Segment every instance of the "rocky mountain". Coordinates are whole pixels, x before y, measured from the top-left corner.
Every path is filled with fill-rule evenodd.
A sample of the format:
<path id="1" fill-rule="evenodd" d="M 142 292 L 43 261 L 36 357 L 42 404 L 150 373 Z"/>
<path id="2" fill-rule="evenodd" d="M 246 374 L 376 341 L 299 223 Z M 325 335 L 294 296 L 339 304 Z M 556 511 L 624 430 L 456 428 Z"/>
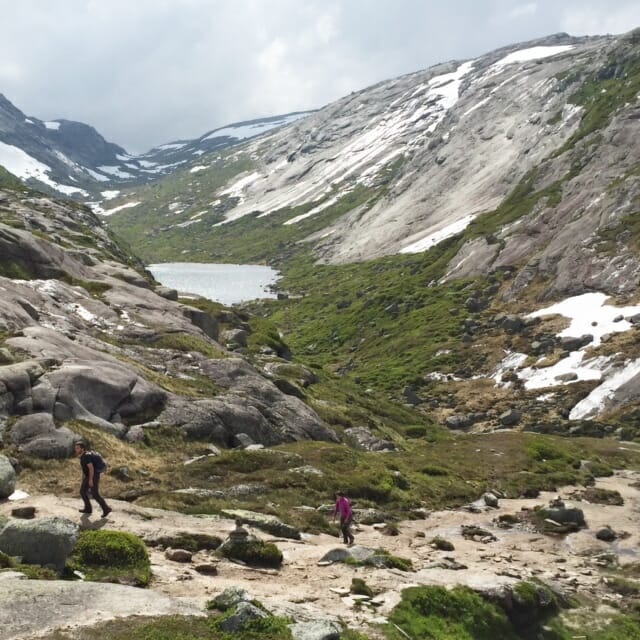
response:
<path id="1" fill-rule="evenodd" d="M 140 155 L 130 154 L 118 145 L 108 142 L 90 125 L 63 119 L 42 121 L 34 117 L 27 117 L 0 93 L 0 166 L 33 186 L 54 194 L 68 196 L 81 201 L 102 200 L 114 195 L 122 185 L 130 186 L 155 180 L 174 171 L 179 167 L 208 152 L 227 148 L 303 117 L 307 113 L 295 113 L 237 123 L 208 132 L 196 139 L 167 143 Z"/>
<path id="2" fill-rule="evenodd" d="M 171 423 L 191 436 L 216 441 L 221 446 L 233 446 L 236 438 L 266 444 L 309 438 L 336 440 L 334 432 L 298 398 L 282 393 L 275 384 L 278 377 L 261 375 L 245 359 L 224 347 L 234 334 L 246 336 L 243 320 L 231 312 L 215 317 L 208 311 L 176 302 L 177 293 L 161 289 L 130 253 L 115 241 L 97 217 L 81 205 L 60 202 L 40 195 L 28 196 L 10 191 L 0 192 L 0 280 L 3 292 L 0 313 L 1 356 L 0 377 L 0 437 L 12 425 L 9 443 L 45 458 L 65 458 L 71 454 L 73 435 L 68 422 L 80 420 L 132 441 L 144 438 L 145 429 Z M 263 358 L 279 360 L 275 351 L 265 348 Z"/>
<path id="3" fill-rule="evenodd" d="M 602 418 L 633 409 L 637 395 L 638 352 L 630 346 L 637 321 L 640 266 L 637 252 L 640 193 L 640 35 L 637 30 L 622 36 L 575 38 L 563 34 L 506 47 L 473 60 L 450 62 L 358 91 L 289 126 L 225 153 L 216 153 L 152 186 L 121 195 L 113 204 L 126 208 L 109 219 L 112 228 L 132 239 L 144 259 L 275 263 L 284 270 L 284 285 L 304 298 L 273 311 L 298 349 L 332 352 L 332 368 L 365 384 L 381 380 L 372 362 L 393 372 L 383 383 L 398 401 L 407 387 L 414 405 L 435 407 L 440 420 L 471 415 L 459 424 L 497 427 L 496 398 L 473 404 L 462 391 L 456 402 L 432 395 L 438 376 L 457 376 L 462 390 L 474 374 L 517 392 L 521 384 L 530 394 L 523 403 L 515 397 L 510 401 L 540 429 L 539 420 Z M 562 313 L 572 325 L 541 326 L 544 306 L 570 298 Z M 556 398 L 545 409 L 533 394 L 544 387 Z M 420 323 L 441 329 L 427 337 L 416 332 Z M 598 380 L 602 386 L 585 388 L 585 380 Z M 337 308 L 326 305 L 330 290 Z"/>
<path id="4" fill-rule="evenodd" d="M 499 50 L 474 60 L 448 63 L 371 87 L 288 124 L 286 118 L 216 130 L 196 141 L 167 144 L 134 161 L 81 125 L 29 122 L 5 101 L 0 165 L 28 167 L 38 179 L 26 187 L 0 171 L 0 598 L 0 638 L 86 637 L 67 626 L 82 610 L 92 638 L 101 636 L 106 617 L 109 637 L 182 635 L 204 638 L 223 631 L 254 638 L 359 638 L 442 637 L 563 638 L 578 635 L 604 640 L 640 635 L 637 549 L 640 375 L 638 261 L 640 36 L 635 32 L 620 37 L 572 38 L 564 34 Z M 138 256 L 146 260 L 271 262 L 282 270 L 279 299 L 230 308 L 155 283 Z M 77 462 L 69 459 L 80 435 L 111 463 L 102 487 L 114 510 L 109 523 L 76 513 Z M 33 190 L 75 184 L 93 194 L 155 173 L 153 181 L 109 196 L 110 216 L 102 219 L 84 205 Z M 333 493 L 345 488 L 358 515 L 357 546 L 334 549 Z M 113 572 L 129 544 L 140 550 L 140 565 Z M 26 581 L 24 575 L 52 578 L 49 566 L 82 580 Z M 214 594 L 228 611 L 214 620 L 205 609 Z M 76 136 L 93 141 L 72 157 Z M 150 585 L 151 596 L 130 584 Z M 243 602 L 258 596 L 267 606 Z"/>
<path id="5" fill-rule="evenodd" d="M 339 264 L 401 253 L 422 252 L 454 234 L 466 238 L 448 266 L 446 278 L 464 278 L 504 267 L 517 267 L 521 275 L 514 280 L 513 295 L 538 276 L 548 279 L 547 296 L 598 288 L 614 294 L 636 289 L 639 269 L 633 250 L 620 239 L 612 260 L 611 237 L 636 213 L 638 193 L 640 56 L 637 31 L 621 37 L 573 38 L 564 34 L 504 48 L 470 61 L 445 63 L 358 91 L 281 130 L 237 149 L 226 165 L 235 162 L 235 172 L 220 185 L 211 184 L 204 156 L 198 173 L 191 174 L 189 200 L 180 186 L 153 204 L 156 219 L 145 207 L 150 201 L 144 192 L 125 197 L 140 204 L 125 214 L 133 225 L 144 216 L 151 250 L 162 250 L 164 236 L 192 251 L 210 249 L 203 241 L 193 247 L 192 234 L 219 239 L 223 226 L 251 215 L 264 229 L 279 225 L 289 226 L 289 237 L 309 243 L 318 261 Z M 169 224 L 162 211 L 177 201 L 184 204 Z M 316 231 L 302 224 L 314 218 Z M 219 171 L 219 158 L 213 155 L 211 163 Z"/>

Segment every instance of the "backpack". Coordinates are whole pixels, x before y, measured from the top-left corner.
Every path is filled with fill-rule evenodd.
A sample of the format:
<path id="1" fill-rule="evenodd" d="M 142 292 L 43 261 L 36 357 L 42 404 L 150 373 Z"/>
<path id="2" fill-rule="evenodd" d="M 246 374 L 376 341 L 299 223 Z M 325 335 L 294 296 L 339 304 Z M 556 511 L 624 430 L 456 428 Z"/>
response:
<path id="1" fill-rule="evenodd" d="M 108 466 L 101 454 L 95 451 L 91 451 L 91 461 L 94 467 L 94 470 L 99 473 L 105 473 Z"/>

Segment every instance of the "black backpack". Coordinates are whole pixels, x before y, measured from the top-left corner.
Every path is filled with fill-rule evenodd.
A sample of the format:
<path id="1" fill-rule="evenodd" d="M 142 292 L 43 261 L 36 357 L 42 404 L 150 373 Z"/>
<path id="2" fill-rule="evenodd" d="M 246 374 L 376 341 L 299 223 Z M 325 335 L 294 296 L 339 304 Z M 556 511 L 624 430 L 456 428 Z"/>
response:
<path id="1" fill-rule="evenodd" d="M 107 464 L 101 454 L 95 451 L 90 452 L 91 457 L 91 461 L 94 467 L 94 470 L 99 473 L 104 473 L 107 469 Z"/>

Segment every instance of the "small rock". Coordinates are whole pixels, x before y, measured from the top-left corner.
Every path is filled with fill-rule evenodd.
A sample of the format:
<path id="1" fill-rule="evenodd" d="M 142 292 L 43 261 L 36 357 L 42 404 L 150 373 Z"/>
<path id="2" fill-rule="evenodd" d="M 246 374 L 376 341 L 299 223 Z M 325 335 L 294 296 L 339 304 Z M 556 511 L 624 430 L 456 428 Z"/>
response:
<path id="1" fill-rule="evenodd" d="M 192 558 L 192 553 L 186 550 L 182 549 L 167 549 L 165 552 L 165 557 L 169 560 L 176 562 L 180 562 L 184 563 L 191 562 Z"/>
<path id="2" fill-rule="evenodd" d="M 36 508 L 32 506 L 23 506 L 25 507 L 20 507 L 12 509 L 11 514 L 13 517 L 23 519 L 30 519 L 35 518 Z"/>

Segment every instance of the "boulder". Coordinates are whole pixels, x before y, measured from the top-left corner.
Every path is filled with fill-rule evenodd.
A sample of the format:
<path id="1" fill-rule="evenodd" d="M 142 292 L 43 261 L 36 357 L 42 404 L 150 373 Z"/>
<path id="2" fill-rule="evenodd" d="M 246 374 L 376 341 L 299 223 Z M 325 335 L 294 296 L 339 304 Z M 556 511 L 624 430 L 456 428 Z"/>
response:
<path id="1" fill-rule="evenodd" d="M 8 498 L 15 491 L 16 477 L 16 473 L 8 458 L 0 454 L 0 499 Z"/>
<path id="2" fill-rule="evenodd" d="M 33 520 L 10 520 L 0 532 L 0 550 L 11 556 L 19 556 L 26 564 L 38 564 L 44 566 L 53 566 L 58 572 L 62 572 L 68 557 L 71 553 L 77 541 L 79 533 L 78 525 L 66 519 L 58 517 L 50 517 Z"/>
<path id="3" fill-rule="evenodd" d="M 222 631 L 233 634 L 241 631 L 246 628 L 249 623 L 255 620 L 269 617 L 268 613 L 249 602 L 242 601 L 237 605 L 234 613 L 220 622 L 219 626 Z"/>
<path id="4" fill-rule="evenodd" d="M 326 425 L 314 411 L 298 398 L 284 394 L 270 381 L 257 373 L 245 360 L 234 358 L 225 358 L 217 360 L 205 360 L 200 364 L 202 373 L 226 391 L 215 398 L 195 401 L 173 397 L 158 419 L 164 424 L 177 426 L 189 437 L 208 440 L 225 447 L 234 446 L 235 434 L 245 433 L 256 443 L 268 446 L 294 441 L 309 440 L 339 441 L 336 433 Z"/>
<path id="5" fill-rule="evenodd" d="M 122 436 L 126 428 L 111 423 L 117 415 L 124 420 L 135 422 L 138 417 L 148 418 L 149 414 L 157 415 L 163 408 L 167 397 L 164 391 L 140 377 L 136 372 L 117 362 L 104 361 L 100 362 L 79 361 L 66 364 L 46 376 L 57 393 L 57 404 L 67 407 L 72 417 L 86 420 Z"/>
<path id="6" fill-rule="evenodd" d="M 352 439 L 356 447 L 363 450 L 374 452 L 395 451 L 396 449 L 395 444 L 389 440 L 379 438 L 373 435 L 371 431 L 366 427 L 354 427 L 345 430 L 345 435 Z"/>
<path id="7" fill-rule="evenodd" d="M 219 326 L 217 321 L 213 316 L 206 312 L 196 308 L 188 306 L 183 306 L 183 312 L 186 317 L 206 335 L 214 340 L 218 341 L 219 331 Z"/>
<path id="8" fill-rule="evenodd" d="M 73 451 L 73 443 L 79 436 L 66 427 L 56 428 L 53 418 L 49 413 L 38 413 L 20 417 L 15 423 L 11 431 L 11 439 L 14 445 L 18 445 L 21 451 L 45 459 L 64 459 L 70 457 Z"/>
<path id="9" fill-rule="evenodd" d="M 339 623 L 329 620 L 316 620 L 305 622 L 298 622 L 289 626 L 293 640 L 337 640 L 341 637 L 342 629 Z"/>
<path id="10" fill-rule="evenodd" d="M 210 605 L 213 608 L 223 611 L 225 611 L 237 605 L 242 602 L 248 602 L 251 598 L 249 594 L 245 589 L 238 587 L 228 587 L 221 593 L 211 600 Z"/>
<path id="11" fill-rule="evenodd" d="M 512 408 L 502 413 L 499 417 L 499 421 L 501 425 L 506 426 L 512 426 L 517 425 L 521 418 L 520 412 L 516 409 Z"/>

